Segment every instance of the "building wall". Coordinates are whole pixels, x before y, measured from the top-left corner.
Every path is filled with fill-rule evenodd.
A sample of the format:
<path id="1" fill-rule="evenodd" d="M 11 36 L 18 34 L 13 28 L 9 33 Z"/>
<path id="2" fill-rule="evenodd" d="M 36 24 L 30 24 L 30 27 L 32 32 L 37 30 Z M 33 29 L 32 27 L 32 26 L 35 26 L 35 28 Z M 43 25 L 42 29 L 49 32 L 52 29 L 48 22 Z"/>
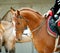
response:
<path id="1" fill-rule="evenodd" d="M 39 12 L 43 14 L 49 10 L 53 5 L 54 4 L 54 0 L 0 0 L 0 18 L 2 18 L 5 13 L 11 8 L 9 7 L 12 7 L 16 9 L 18 9 L 22 7 L 29 7 L 34 9 Z"/>

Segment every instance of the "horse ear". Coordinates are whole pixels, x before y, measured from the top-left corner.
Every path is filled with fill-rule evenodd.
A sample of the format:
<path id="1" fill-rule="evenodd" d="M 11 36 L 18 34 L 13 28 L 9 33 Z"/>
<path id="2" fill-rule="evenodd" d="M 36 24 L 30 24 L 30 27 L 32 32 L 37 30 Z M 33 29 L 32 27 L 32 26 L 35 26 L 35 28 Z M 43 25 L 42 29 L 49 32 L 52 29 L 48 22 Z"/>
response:
<path id="1" fill-rule="evenodd" d="M 12 14 L 14 14 L 16 10 L 11 7 L 10 10 Z"/>
<path id="2" fill-rule="evenodd" d="M 12 7 L 9 8 L 12 9 L 13 11 L 17 11 Z"/>
<path id="3" fill-rule="evenodd" d="M 20 15 L 20 11 L 18 9 L 17 11 L 17 15 Z"/>

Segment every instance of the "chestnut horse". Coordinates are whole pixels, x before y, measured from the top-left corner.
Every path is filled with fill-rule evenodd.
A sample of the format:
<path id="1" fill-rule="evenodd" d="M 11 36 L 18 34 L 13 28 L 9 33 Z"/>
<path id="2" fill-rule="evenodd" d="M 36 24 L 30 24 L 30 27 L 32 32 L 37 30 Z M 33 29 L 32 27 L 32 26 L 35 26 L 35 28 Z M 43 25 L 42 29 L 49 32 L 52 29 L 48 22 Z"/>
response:
<path id="1" fill-rule="evenodd" d="M 56 38 L 49 35 L 47 31 L 46 20 L 42 15 L 32 9 L 28 8 L 24 8 L 19 10 L 14 11 L 11 7 L 11 11 L 14 16 L 13 17 L 14 21 L 15 19 L 14 23 L 16 27 L 16 30 L 19 26 L 19 29 L 17 30 L 22 30 L 22 32 L 25 27 L 26 27 L 26 23 L 30 29 L 32 33 L 32 38 L 34 45 L 38 52 L 39 53 L 53 53 L 55 48 L 55 42 Z M 24 23 L 24 25 L 22 24 L 20 23 Z M 17 25 L 18 23 L 20 26 Z M 17 24 L 16 23 L 17 21 Z M 19 36 L 18 35 L 18 37 L 19 37 Z"/>
<path id="2" fill-rule="evenodd" d="M 15 29 L 12 23 L 11 23 L 7 21 L 0 21 L 0 53 L 1 51 L 2 44 L 5 48 L 6 53 L 8 52 L 11 53 L 15 53 L 15 46 L 16 40 Z"/>
<path id="3" fill-rule="evenodd" d="M 12 21 L 14 23 L 15 29 L 16 30 L 16 40 L 17 42 L 28 42 L 31 41 L 31 39 L 30 36 L 26 36 L 26 35 L 25 36 L 22 36 L 22 35 L 25 35 L 23 33 L 26 28 L 27 28 L 27 23 L 24 21 L 24 19 L 23 19 L 19 16 L 20 18 L 16 18 L 16 17 L 12 18 Z M 19 13 L 16 14 L 11 13 L 13 14 L 13 16 L 18 16 L 19 15 Z M 21 27 L 21 24 L 23 27 Z M 20 21 L 22 21 L 20 22 Z M 14 10 L 15 11 L 15 10 Z M 20 19 L 21 18 L 21 19 Z"/>

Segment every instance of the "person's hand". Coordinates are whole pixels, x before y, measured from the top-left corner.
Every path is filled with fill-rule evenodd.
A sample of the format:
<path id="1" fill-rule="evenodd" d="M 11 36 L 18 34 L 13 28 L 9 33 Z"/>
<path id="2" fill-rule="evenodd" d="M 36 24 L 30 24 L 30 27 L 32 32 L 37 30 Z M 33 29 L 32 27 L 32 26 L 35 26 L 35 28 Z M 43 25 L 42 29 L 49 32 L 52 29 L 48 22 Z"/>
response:
<path id="1" fill-rule="evenodd" d="M 46 13 L 42 16 L 45 17 L 47 19 L 49 15 L 49 13 Z"/>
<path id="2" fill-rule="evenodd" d="M 53 16 L 51 15 L 53 14 L 51 10 L 48 11 L 48 12 L 43 15 L 43 17 L 48 18 L 49 16 Z"/>
<path id="3" fill-rule="evenodd" d="M 42 16 L 47 17 L 49 16 L 49 13 L 46 13 Z"/>

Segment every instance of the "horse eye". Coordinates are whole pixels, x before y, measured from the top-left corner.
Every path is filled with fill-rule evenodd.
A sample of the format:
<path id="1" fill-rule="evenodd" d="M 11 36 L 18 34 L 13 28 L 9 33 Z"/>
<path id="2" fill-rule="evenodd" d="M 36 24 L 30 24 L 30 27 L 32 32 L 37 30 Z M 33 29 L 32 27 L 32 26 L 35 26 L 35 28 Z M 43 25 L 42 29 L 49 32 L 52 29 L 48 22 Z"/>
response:
<path id="1" fill-rule="evenodd" d="M 21 24 L 21 22 L 16 23 L 19 24 Z"/>

